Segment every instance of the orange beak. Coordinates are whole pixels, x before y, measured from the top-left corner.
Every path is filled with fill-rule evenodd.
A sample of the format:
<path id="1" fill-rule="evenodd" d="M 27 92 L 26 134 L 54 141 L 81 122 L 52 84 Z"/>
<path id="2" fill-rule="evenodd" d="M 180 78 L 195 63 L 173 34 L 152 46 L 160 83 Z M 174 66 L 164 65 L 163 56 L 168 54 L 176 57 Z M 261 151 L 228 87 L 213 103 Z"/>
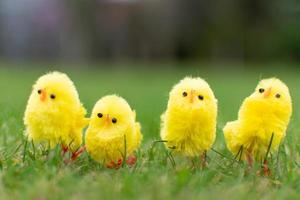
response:
<path id="1" fill-rule="evenodd" d="M 268 88 L 264 93 L 263 97 L 266 98 L 268 98 L 270 96 L 272 89 L 273 88 Z"/>
<path id="2" fill-rule="evenodd" d="M 110 117 L 107 113 L 105 120 L 105 124 L 108 125 L 110 122 Z"/>
<path id="3" fill-rule="evenodd" d="M 47 95 L 45 90 L 41 90 L 40 99 L 42 102 L 45 102 Z"/>
<path id="4" fill-rule="evenodd" d="M 190 100 L 189 98 L 191 104 L 192 103 L 194 102 L 195 91 L 193 90 L 191 90 L 190 95 Z"/>

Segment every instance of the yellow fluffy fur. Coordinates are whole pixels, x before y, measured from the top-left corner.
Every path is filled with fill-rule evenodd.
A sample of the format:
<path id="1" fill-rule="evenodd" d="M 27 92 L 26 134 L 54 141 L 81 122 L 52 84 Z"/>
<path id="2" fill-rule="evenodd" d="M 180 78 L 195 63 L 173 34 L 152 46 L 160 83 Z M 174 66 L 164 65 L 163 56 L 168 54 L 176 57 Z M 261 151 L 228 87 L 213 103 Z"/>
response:
<path id="1" fill-rule="evenodd" d="M 101 98 L 94 107 L 91 118 L 91 121 L 86 133 L 86 147 L 87 151 L 91 157 L 99 163 L 108 164 L 111 162 L 118 162 L 118 160 L 123 159 L 125 155 L 129 156 L 133 154 L 139 147 L 142 139 L 141 128 L 140 124 L 136 120 L 135 112 L 132 110 L 126 100 L 122 98 L 115 95 L 112 95 Z"/>
<path id="2" fill-rule="evenodd" d="M 207 150 L 209 150 L 215 141 L 216 133 L 217 107 L 217 101 L 213 92 L 207 82 L 200 78 L 189 78 L 189 77 L 182 80 L 176 85 L 174 86 L 169 95 L 169 99 L 167 109 L 161 118 L 162 122 L 161 133 L 161 138 L 166 141 L 166 147 L 171 149 L 175 152 L 188 157 L 193 157 L 198 156 Z"/>
<path id="3" fill-rule="evenodd" d="M 73 83 L 65 73 L 53 72 L 45 75 L 39 78 L 33 87 L 32 93 L 29 98 L 24 117 L 24 123 L 26 127 L 25 135 L 27 136 L 29 140 L 33 140 L 34 142 L 43 144 L 46 147 L 54 148 L 57 144 L 61 144 L 65 146 L 70 147 L 73 152 L 82 144 L 82 129 L 88 124 L 88 120 L 85 117 L 86 111 L 80 102 L 78 93 Z"/>
<path id="4" fill-rule="evenodd" d="M 278 79 L 274 78 L 271 78 L 260 81 L 253 94 L 245 99 L 239 111 L 238 120 L 232 122 L 228 122 L 224 128 L 224 133 L 228 148 L 233 154 L 237 154 L 242 145 L 243 147 L 243 153 L 242 158 L 245 158 L 245 154 L 246 152 L 250 154 L 260 161 L 264 158 L 271 140 L 272 134 L 274 134 L 271 149 L 273 152 L 277 150 L 279 145 L 286 135 L 286 131 L 292 112 L 292 103 L 288 87 Z"/>

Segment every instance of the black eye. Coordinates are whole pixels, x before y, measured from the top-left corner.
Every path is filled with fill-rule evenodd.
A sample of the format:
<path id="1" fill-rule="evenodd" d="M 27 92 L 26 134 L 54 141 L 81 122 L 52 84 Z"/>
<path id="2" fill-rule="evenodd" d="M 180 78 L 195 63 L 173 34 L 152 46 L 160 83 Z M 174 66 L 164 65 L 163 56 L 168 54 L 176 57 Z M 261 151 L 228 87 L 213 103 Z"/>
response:
<path id="1" fill-rule="evenodd" d="M 117 119 L 116 118 L 112 118 L 112 123 L 115 123 L 113 124 L 117 123 Z"/>
<path id="2" fill-rule="evenodd" d="M 41 94 L 43 92 L 40 90 L 38 90 L 38 94 Z"/>
<path id="3" fill-rule="evenodd" d="M 204 100 L 204 97 L 201 95 L 198 96 L 199 100 Z"/>
<path id="4" fill-rule="evenodd" d="M 187 92 L 183 92 L 182 94 L 184 98 L 185 97 L 188 95 Z"/>
<path id="5" fill-rule="evenodd" d="M 282 96 L 280 94 L 275 94 L 277 95 L 274 97 L 279 98 Z"/>
<path id="6" fill-rule="evenodd" d="M 98 113 L 97 115 L 100 119 L 101 117 L 102 119 L 103 115 L 102 113 Z"/>
<path id="7" fill-rule="evenodd" d="M 265 90 L 262 88 L 260 88 L 259 91 L 261 93 L 263 93 Z"/>
<path id="8" fill-rule="evenodd" d="M 53 94 L 51 94 L 50 97 L 51 99 L 55 99 L 57 97 Z"/>

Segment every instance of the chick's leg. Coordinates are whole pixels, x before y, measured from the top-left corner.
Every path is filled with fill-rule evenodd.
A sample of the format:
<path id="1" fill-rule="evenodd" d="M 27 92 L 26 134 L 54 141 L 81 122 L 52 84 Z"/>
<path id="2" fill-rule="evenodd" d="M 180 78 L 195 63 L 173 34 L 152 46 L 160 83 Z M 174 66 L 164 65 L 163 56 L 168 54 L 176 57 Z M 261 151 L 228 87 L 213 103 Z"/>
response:
<path id="1" fill-rule="evenodd" d="M 266 160 L 264 160 L 262 168 L 263 170 L 264 175 L 266 176 L 270 176 L 271 175 L 271 171 L 268 165 L 268 161 Z"/>
<path id="2" fill-rule="evenodd" d="M 61 146 L 61 156 L 64 157 L 66 153 L 67 153 L 69 149 L 68 146 L 67 146 L 63 144 Z"/>
<path id="3" fill-rule="evenodd" d="M 269 145 L 268 146 L 267 152 L 264 160 L 262 168 L 263 168 L 263 172 L 265 176 L 269 176 L 271 175 L 271 171 L 269 167 L 268 168 L 268 163 L 267 158 L 268 160 L 268 155 L 270 152 L 271 147 L 272 145 L 274 134 L 273 132 L 272 134 Z"/>
<path id="4" fill-rule="evenodd" d="M 206 168 L 208 164 L 207 161 L 207 151 L 204 151 L 202 155 L 200 156 L 201 164 L 202 169 Z"/>
<path id="5" fill-rule="evenodd" d="M 71 160 L 73 161 L 77 159 L 86 149 L 86 147 L 84 146 L 80 148 L 76 151 L 77 152 L 72 153 Z"/>

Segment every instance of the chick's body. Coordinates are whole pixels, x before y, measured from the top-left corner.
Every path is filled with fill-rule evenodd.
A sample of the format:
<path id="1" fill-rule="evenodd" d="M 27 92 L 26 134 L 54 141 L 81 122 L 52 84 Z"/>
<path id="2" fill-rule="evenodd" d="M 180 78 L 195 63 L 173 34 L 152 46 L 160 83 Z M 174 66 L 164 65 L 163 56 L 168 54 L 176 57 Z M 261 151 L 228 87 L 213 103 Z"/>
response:
<path id="1" fill-rule="evenodd" d="M 85 117 L 86 111 L 81 103 L 76 89 L 73 83 L 65 73 L 53 72 L 45 75 L 39 78 L 33 87 L 33 90 L 29 98 L 24 117 L 24 123 L 26 127 L 25 135 L 31 140 L 37 143 L 41 143 L 47 147 L 54 148 L 58 143 L 70 148 L 73 151 L 80 147 L 82 140 L 82 131 L 89 121 Z"/>
<path id="2" fill-rule="evenodd" d="M 245 152 L 250 154 L 258 160 L 262 160 L 266 155 L 269 145 L 271 145 L 271 151 L 275 151 L 278 149 L 279 145 L 285 136 L 287 127 L 289 122 L 292 111 L 292 106 L 291 99 L 288 88 L 283 82 L 275 78 L 271 78 L 260 81 L 254 93 L 245 99 L 239 111 L 238 120 L 232 122 L 228 122 L 224 128 L 225 138 L 229 149 L 233 154 L 237 154 L 243 146 L 244 152 L 242 157 L 245 158 Z"/>
<path id="3" fill-rule="evenodd" d="M 94 107 L 91 118 L 91 121 L 86 133 L 86 149 L 90 156 L 99 163 L 108 164 L 112 162 L 117 162 L 125 156 L 129 156 L 133 154 L 139 147 L 142 139 L 141 128 L 140 124 L 136 121 L 135 117 L 135 113 L 130 107 L 126 100 L 122 98 L 115 95 L 112 95 L 101 98 Z"/>
<path id="4" fill-rule="evenodd" d="M 161 138 L 166 141 L 166 147 L 177 153 L 190 157 L 198 156 L 207 150 L 210 149 L 215 140 L 216 134 L 217 106 L 217 101 L 212 91 L 207 83 L 200 78 L 185 78 L 171 90 L 166 112 L 162 116 Z"/>

